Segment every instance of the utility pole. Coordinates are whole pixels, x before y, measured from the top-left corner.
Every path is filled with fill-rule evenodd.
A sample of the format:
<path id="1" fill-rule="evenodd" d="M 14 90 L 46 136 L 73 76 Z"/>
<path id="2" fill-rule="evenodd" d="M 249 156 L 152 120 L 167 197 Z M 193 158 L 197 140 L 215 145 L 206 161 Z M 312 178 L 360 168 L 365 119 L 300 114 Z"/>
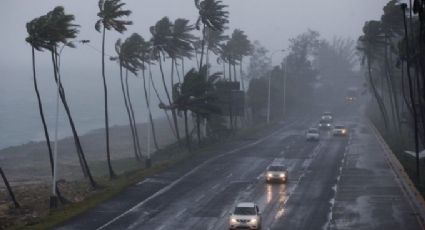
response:
<path id="1" fill-rule="evenodd" d="M 270 122 L 271 99 L 271 86 L 272 70 L 271 70 L 269 75 L 268 84 L 268 95 L 267 112 L 267 124 L 271 123 Z M 283 53 L 285 50 L 283 49 L 281 50 L 277 50 L 272 53 L 270 58 L 272 65 L 273 63 L 273 57 L 276 53 L 281 52 Z"/>

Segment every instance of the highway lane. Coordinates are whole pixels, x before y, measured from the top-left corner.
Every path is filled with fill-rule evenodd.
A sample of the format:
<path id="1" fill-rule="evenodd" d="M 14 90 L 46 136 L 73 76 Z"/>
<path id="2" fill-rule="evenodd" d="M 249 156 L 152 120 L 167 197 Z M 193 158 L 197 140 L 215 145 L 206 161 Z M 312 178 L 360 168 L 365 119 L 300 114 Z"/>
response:
<path id="1" fill-rule="evenodd" d="M 168 191 L 144 203 L 131 212 L 118 218 L 114 221 L 104 225 L 102 229 L 223 229 L 227 228 L 229 214 L 236 203 L 244 201 L 253 201 L 259 204 L 264 217 L 277 216 L 286 200 L 286 193 L 291 187 L 296 185 L 298 178 L 306 168 L 306 163 L 311 161 L 310 157 L 318 143 L 312 142 L 306 144 L 302 133 L 314 120 L 306 119 L 301 122 L 296 122 L 295 128 L 288 127 L 279 132 L 260 143 L 249 148 L 238 151 L 233 154 L 218 158 L 200 168 L 197 172 L 181 181 Z M 282 161 L 291 171 L 289 183 L 285 184 L 267 185 L 264 181 L 263 175 L 266 167 L 275 161 Z M 275 218 L 264 218 L 264 226 L 271 225 Z M 297 156 L 290 160 L 286 160 L 285 157 Z"/>
<path id="2" fill-rule="evenodd" d="M 320 142 L 306 142 L 304 135 L 305 130 L 316 123 L 317 119 L 309 115 L 293 119 L 281 128 L 265 137 L 260 134 L 235 145 L 223 146 L 222 154 L 211 158 L 200 157 L 186 167 L 178 166 L 157 174 L 129 188 L 129 192 L 99 207 L 94 211 L 83 215 L 56 229 L 228 229 L 228 216 L 236 203 L 247 201 L 257 202 L 262 212 L 263 229 L 423 229 L 418 221 L 390 170 L 381 156 L 376 141 L 365 125 L 365 121 L 353 110 L 342 110 L 337 116 L 336 123 L 346 124 L 350 131 L 349 137 L 332 137 L 329 132 L 322 132 Z M 285 184 L 268 184 L 264 182 L 264 170 L 273 162 L 280 162 L 287 166 L 289 173 L 289 181 Z"/>

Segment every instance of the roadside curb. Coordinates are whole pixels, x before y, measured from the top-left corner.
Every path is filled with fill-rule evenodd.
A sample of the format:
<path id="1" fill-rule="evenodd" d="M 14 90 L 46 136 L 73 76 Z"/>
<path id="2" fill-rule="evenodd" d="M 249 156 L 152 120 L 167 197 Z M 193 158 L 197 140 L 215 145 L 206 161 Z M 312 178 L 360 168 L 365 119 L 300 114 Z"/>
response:
<path id="1" fill-rule="evenodd" d="M 369 127 L 372 131 L 375 136 L 383 149 L 385 160 L 392 170 L 397 181 L 400 185 L 404 194 L 408 200 L 410 205 L 414 209 L 415 213 L 414 214 L 418 220 L 421 226 L 425 229 L 425 201 L 424 199 L 404 169 L 400 162 L 385 141 L 380 133 L 371 121 L 368 118 L 367 122 Z"/>

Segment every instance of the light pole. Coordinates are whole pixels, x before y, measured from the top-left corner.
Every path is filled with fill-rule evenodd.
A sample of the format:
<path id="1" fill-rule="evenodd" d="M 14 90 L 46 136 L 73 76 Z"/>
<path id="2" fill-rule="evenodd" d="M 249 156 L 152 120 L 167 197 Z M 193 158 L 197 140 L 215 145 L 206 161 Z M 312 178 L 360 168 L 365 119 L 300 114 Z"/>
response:
<path id="1" fill-rule="evenodd" d="M 56 51 L 55 53 L 57 65 L 54 69 L 54 70 L 57 74 L 58 78 L 57 80 L 56 97 L 56 107 L 55 128 L 54 150 L 53 155 L 53 168 L 52 189 L 52 194 L 50 198 L 50 207 L 55 209 L 58 205 L 58 200 L 56 186 L 57 188 L 57 175 L 58 171 L 57 167 L 58 145 L 58 136 L 59 114 L 59 103 L 60 93 L 61 79 L 61 75 L 59 71 L 60 69 L 60 56 L 62 52 L 66 46 L 72 44 L 72 40 L 71 42 L 64 44 L 61 48 L 58 54 Z M 75 41 L 84 44 L 89 42 L 89 40 L 78 40 L 80 41 Z"/>
<path id="2" fill-rule="evenodd" d="M 272 71 L 270 71 L 268 82 L 268 95 L 267 112 L 267 124 L 271 123 L 270 122 L 270 115 L 271 99 L 271 83 Z M 280 52 L 284 52 L 285 50 L 283 49 L 281 50 L 277 50 L 273 52 L 272 53 L 270 57 L 271 62 L 273 65 L 273 57 L 276 53 Z"/>
<path id="3" fill-rule="evenodd" d="M 282 114 L 283 118 L 285 118 L 286 108 L 286 92 L 287 86 L 286 88 L 287 74 L 288 74 L 287 69 L 287 60 L 285 57 L 282 63 L 283 77 L 283 107 Z"/>

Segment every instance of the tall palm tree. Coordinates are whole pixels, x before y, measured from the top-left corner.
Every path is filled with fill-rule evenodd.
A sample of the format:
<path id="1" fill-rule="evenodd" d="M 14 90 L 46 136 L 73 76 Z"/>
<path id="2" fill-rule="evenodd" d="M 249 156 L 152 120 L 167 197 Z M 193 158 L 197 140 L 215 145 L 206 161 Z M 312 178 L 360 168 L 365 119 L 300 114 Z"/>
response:
<path id="1" fill-rule="evenodd" d="M 40 32 L 40 36 L 46 45 L 44 48 L 50 51 L 53 65 L 54 79 L 59 89 L 59 95 L 66 112 L 71 128 L 76 146 L 78 155 L 83 172 L 89 179 L 92 187 L 97 187 L 89 169 L 75 125 L 70 112 L 70 109 L 66 100 L 64 88 L 59 80 L 60 71 L 59 66 L 59 57 L 58 46 L 62 43 L 62 48 L 65 46 L 74 47 L 73 43 L 68 41 L 70 39 L 74 39 L 78 33 L 77 29 L 78 25 L 73 24 L 74 16 L 72 15 L 65 14 L 63 6 L 55 7 L 55 8 L 44 16 L 43 15 L 41 21 L 45 23 L 43 28 Z"/>
<path id="2" fill-rule="evenodd" d="M 102 32 L 102 74 L 104 93 L 105 120 L 106 142 L 106 150 L 109 175 L 111 179 L 116 176 L 113 170 L 110 157 L 109 129 L 108 106 L 108 99 L 107 86 L 105 72 L 105 42 L 106 30 L 110 30 L 113 29 L 118 32 L 122 33 L 127 30 L 127 26 L 132 24 L 132 22 L 127 20 L 123 20 L 120 18 L 131 15 L 131 11 L 122 9 L 125 4 L 120 1 L 122 0 L 99 0 L 98 5 L 99 9 L 99 13 L 97 14 L 99 18 L 95 25 L 95 29 L 99 32 Z"/>
<path id="3" fill-rule="evenodd" d="M 127 83 L 128 75 L 128 70 L 135 72 L 137 71 L 137 64 L 133 66 L 133 62 L 138 62 L 132 59 L 137 59 L 137 56 L 133 55 L 137 50 L 130 46 L 128 38 L 123 44 L 120 39 L 118 39 L 115 45 L 115 49 L 118 56 L 118 60 L 120 71 L 120 78 L 121 88 L 123 96 L 124 102 L 128 117 L 133 143 L 133 147 L 135 158 L 140 162 L 141 158 L 138 146 L 138 141 L 136 138 L 135 127 L 135 123 L 133 117 L 134 114 L 132 114 L 130 109 L 129 100 L 128 87 L 125 86 L 123 74 L 123 68 L 127 69 L 126 70 L 126 79 Z"/>
<path id="4" fill-rule="evenodd" d="M 221 48 L 222 48 L 221 44 L 229 39 L 229 36 L 223 34 L 224 31 L 217 30 L 213 30 L 208 28 L 206 31 L 206 60 L 207 68 L 209 68 L 209 63 L 210 65 L 209 58 L 209 52 L 211 52 L 216 55 L 219 56 L 221 52 Z"/>
<path id="5" fill-rule="evenodd" d="M 53 153 L 49 134 L 44 114 L 43 106 L 37 81 L 35 61 L 35 50 L 39 51 L 43 51 L 43 49 L 47 47 L 46 41 L 39 35 L 43 34 L 42 30 L 44 30 L 46 23 L 46 17 L 40 17 L 34 19 L 28 23 L 26 25 L 28 36 L 25 41 L 31 45 L 32 55 L 32 63 L 33 79 L 33 83 L 34 89 L 36 93 L 39 111 L 40 117 L 42 121 L 43 130 L 46 141 L 49 157 L 49 161 L 52 175 L 53 177 L 54 170 Z M 56 188 L 59 199 L 62 201 L 64 200 L 58 188 Z"/>
<path id="6" fill-rule="evenodd" d="M 234 49 L 233 47 L 235 57 L 237 60 L 239 64 L 240 70 L 240 79 L 243 92 L 244 90 L 245 92 L 244 80 L 242 75 L 243 73 L 242 68 L 243 58 L 250 55 L 252 51 L 252 45 L 246 34 L 242 30 L 236 29 L 235 29 L 232 34 L 231 40 L 233 41 L 232 43 L 234 47 Z"/>
<path id="7" fill-rule="evenodd" d="M 142 76 L 144 92 L 146 106 L 148 110 L 149 118 L 154 144 L 157 151 L 159 150 L 159 144 L 158 146 L 156 131 L 154 122 L 150 105 L 150 95 L 148 95 L 148 93 L 146 81 L 146 65 L 150 65 L 151 61 L 150 52 L 152 47 L 150 42 L 147 41 L 146 42 L 142 36 L 139 44 L 139 48 L 140 58 L 142 62 L 141 69 L 142 67 Z M 149 80 L 148 83 L 150 82 Z"/>
<path id="8" fill-rule="evenodd" d="M 199 66 L 199 69 L 201 69 L 203 65 L 203 59 L 205 46 L 206 28 L 217 31 L 224 31 L 225 25 L 229 22 L 228 17 L 229 13 L 224 9 L 228 6 L 223 4 L 221 0 L 195 0 L 195 5 L 198 11 L 199 15 L 196 26 L 199 31 L 201 28 L 201 22 L 202 24 L 202 35 L 201 50 L 201 54 Z"/>
<path id="9" fill-rule="evenodd" d="M 163 58 L 165 59 L 165 54 L 171 55 L 175 55 L 177 52 L 177 48 L 173 44 L 173 30 L 172 32 L 173 25 L 168 17 L 164 17 L 153 26 L 150 27 L 150 31 L 152 35 L 151 41 L 152 45 L 152 55 L 159 63 L 163 86 L 170 106 L 172 103 L 172 99 L 170 94 L 166 83 L 165 78 L 163 67 Z M 177 139 L 178 143 L 181 144 L 181 140 L 178 125 L 177 115 L 175 109 L 171 109 L 174 125 L 174 129 Z"/>
<path id="10" fill-rule="evenodd" d="M 363 53 L 363 58 L 362 62 L 366 64 L 368 70 L 369 82 L 372 91 L 379 107 L 379 109 L 383 117 L 386 128 L 388 125 L 388 121 L 387 110 L 383 101 L 382 97 L 377 88 L 373 74 L 372 66 L 377 57 L 376 58 L 376 54 L 380 52 L 380 50 L 382 43 L 382 33 L 381 26 L 379 21 L 368 21 L 363 28 L 364 35 L 359 38 L 359 46 L 357 47 L 360 52 Z"/>

